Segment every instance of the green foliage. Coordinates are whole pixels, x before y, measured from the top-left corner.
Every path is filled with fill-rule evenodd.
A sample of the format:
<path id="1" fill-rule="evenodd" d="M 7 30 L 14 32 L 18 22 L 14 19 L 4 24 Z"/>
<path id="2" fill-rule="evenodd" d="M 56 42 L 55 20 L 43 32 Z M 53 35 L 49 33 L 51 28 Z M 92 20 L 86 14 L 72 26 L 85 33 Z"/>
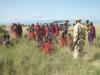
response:
<path id="1" fill-rule="evenodd" d="M 1 27 L 0 28 L 0 35 L 6 34 L 8 32 L 6 30 Z"/>

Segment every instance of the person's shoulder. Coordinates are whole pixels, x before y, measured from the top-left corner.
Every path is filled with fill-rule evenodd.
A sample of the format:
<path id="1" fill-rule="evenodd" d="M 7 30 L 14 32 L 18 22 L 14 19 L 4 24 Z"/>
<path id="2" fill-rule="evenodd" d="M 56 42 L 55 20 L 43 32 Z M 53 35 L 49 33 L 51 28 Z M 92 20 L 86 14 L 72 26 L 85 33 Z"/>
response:
<path id="1" fill-rule="evenodd" d="M 79 24 L 75 24 L 74 27 L 77 27 L 78 25 Z"/>
<path id="2" fill-rule="evenodd" d="M 80 23 L 76 23 L 78 24 L 75 24 L 75 26 L 79 26 L 84 25 Z"/>
<path id="3" fill-rule="evenodd" d="M 81 26 L 81 24 L 77 24 L 73 27 L 76 28 L 77 28 Z"/>

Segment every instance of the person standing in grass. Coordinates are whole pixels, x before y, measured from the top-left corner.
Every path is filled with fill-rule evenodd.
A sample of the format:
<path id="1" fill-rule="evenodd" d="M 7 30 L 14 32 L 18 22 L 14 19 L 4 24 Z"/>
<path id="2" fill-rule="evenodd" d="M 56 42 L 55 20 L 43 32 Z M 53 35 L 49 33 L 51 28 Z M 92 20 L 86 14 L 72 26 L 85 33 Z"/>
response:
<path id="1" fill-rule="evenodd" d="M 60 47 L 62 47 L 62 49 L 65 45 L 66 39 L 63 32 L 62 31 L 61 37 L 59 43 Z"/>
<path id="2" fill-rule="evenodd" d="M 51 23 L 48 27 L 48 38 L 51 39 L 53 38 L 53 30 L 52 25 Z"/>
<path id="3" fill-rule="evenodd" d="M 26 30 L 28 31 L 27 36 L 28 40 L 33 40 L 34 39 L 35 41 L 35 37 L 34 28 L 34 24 L 28 26 L 30 27 Z"/>
<path id="4" fill-rule="evenodd" d="M 63 29 L 64 35 L 67 36 L 68 30 L 68 22 L 70 21 L 66 21 L 64 24 Z"/>
<path id="5" fill-rule="evenodd" d="M 20 23 L 19 22 L 17 27 L 18 33 L 18 38 L 22 37 L 22 27 Z"/>
<path id="6" fill-rule="evenodd" d="M 73 37 L 70 32 L 67 37 L 67 44 L 70 49 L 73 50 Z"/>
<path id="7" fill-rule="evenodd" d="M 74 55 L 73 53 L 74 59 L 78 59 L 80 52 L 82 52 L 83 48 L 85 43 L 84 44 L 86 33 L 85 27 L 82 23 L 81 25 L 81 19 L 77 19 L 76 21 L 76 25 L 74 27 L 74 31 L 73 35 L 74 39 L 73 38 L 74 50 Z"/>
<path id="8" fill-rule="evenodd" d="M 39 44 L 39 40 L 40 32 L 41 28 L 39 23 L 38 22 L 35 26 L 35 30 L 36 40 Z"/>
<path id="9" fill-rule="evenodd" d="M 42 51 L 46 54 L 51 53 L 51 52 L 53 49 L 53 44 L 51 39 L 46 38 L 45 42 L 43 42 L 42 47 Z"/>
<path id="10" fill-rule="evenodd" d="M 60 33 L 60 29 L 58 25 L 58 22 L 55 26 L 55 36 L 58 37 Z"/>
<path id="11" fill-rule="evenodd" d="M 15 23 L 13 23 L 10 29 L 11 33 L 11 35 L 12 39 L 16 39 L 18 37 L 18 33 L 17 24 Z"/>
<path id="12" fill-rule="evenodd" d="M 49 32 L 48 27 L 48 23 L 45 28 L 45 35 L 46 39 L 48 36 L 48 30 Z"/>
<path id="13" fill-rule="evenodd" d="M 88 35 L 88 39 L 89 45 L 92 45 L 93 43 L 93 41 L 96 37 L 96 31 L 94 26 L 92 22 L 89 24 Z"/>

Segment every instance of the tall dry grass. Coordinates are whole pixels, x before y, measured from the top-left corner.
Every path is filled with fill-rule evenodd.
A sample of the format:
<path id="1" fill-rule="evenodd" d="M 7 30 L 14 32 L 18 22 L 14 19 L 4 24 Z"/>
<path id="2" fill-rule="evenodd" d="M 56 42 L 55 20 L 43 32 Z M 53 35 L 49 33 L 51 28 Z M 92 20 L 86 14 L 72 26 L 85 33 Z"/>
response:
<path id="1" fill-rule="evenodd" d="M 91 46 L 89 46 L 87 40 L 86 42 L 83 53 L 83 56 L 77 61 L 74 60 L 72 54 L 74 53 L 70 51 L 68 47 L 60 48 L 58 44 L 59 43 L 54 42 L 54 50 L 52 54 L 47 54 L 47 55 L 41 52 L 40 48 L 37 47 L 37 43 L 34 41 L 27 41 L 27 39 L 23 38 L 20 39 L 18 43 L 14 43 L 15 46 L 13 47 L 7 48 L 3 46 L 0 46 L 0 75 L 100 75 L 100 46 L 99 48 L 100 42 L 100 37 L 99 33 L 100 33 L 98 26 L 97 29 L 97 38 L 95 40 L 93 45 Z"/>

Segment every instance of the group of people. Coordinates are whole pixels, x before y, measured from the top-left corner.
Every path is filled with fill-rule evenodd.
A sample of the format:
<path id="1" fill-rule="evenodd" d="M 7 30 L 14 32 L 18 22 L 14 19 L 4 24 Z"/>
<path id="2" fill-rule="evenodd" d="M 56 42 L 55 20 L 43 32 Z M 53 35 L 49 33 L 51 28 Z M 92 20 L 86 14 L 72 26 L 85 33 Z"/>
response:
<path id="1" fill-rule="evenodd" d="M 46 54 L 50 52 L 54 49 L 53 45 L 54 39 L 57 43 L 58 44 L 59 42 L 59 45 L 62 49 L 64 46 L 68 46 L 74 53 L 73 55 L 75 60 L 76 59 L 77 59 L 80 53 L 80 51 L 81 53 L 83 49 L 85 44 L 86 34 L 88 35 L 88 39 L 89 45 L 92 45 L 93 43 L 94 38 L 96 38 L 96 31 L 94 26 L 92 22 L 89 22 L 89 20 L 85 21 L 87 22 L 83 24 L 82 22 L 81 24 L 81 19 L 77 19 L 75 24 L 74 25 L 73 34 L 72 34 L 68 31 L 69 25 L 69 21 L 64 21 L 66 22 L 62 25 L 57 24 L 59 23 L 53 23 L 44 25 L 40 25 L 38 22 L 35 26 L 35 24 L 30 25 L 28 29 L 26 30 L 28 31 L 27 36 L 28 40 L 33 40 L 37 41 L 38 45 L 38 47 L 40 47 L 42 51 L 46 53 Z"/>
<path id="2" fill-rule="evenodd" d="M 62 25 L 61 26 L 57 23 L 53 23 L 44 25 L 40 25 L 37 23 L 36 25 L 32 24 L 27 30 L 28 30 L 28 32 L 27 36 L 29 40 L 32 40 L 33 39 L 38 42 L 38 44 L 42 51 L 45 51 L 43 52 L 48 53 L 52 51 L 53 49 L 53 40 L 56 40 L 58 45 L 59 42 L 60 47 L 63 48 L 64 46 L 68 46 L 74 53 L 73 55 L 75 60 L 76 59 L 77 59 L 80 53 L 80 51 L 81 53 L 83 49 L 85 44 L 86 34 L 88 35 L 88 39 L 89 45 L 92 45 L 93 43 L 93 41 L 96 37 L 96 31 L 94 26 L 92 22 L 89 22 L 89 20 L 85 21 L 87 22 L 83 24 L 82 22 L 81 24 L 81 19 L 77 19 L 74 27 L 73 34 L 71 34 L 68 30 L 69 26 L 69 22 L 68 21 L 64 21 L 66 22 Z"/>
<path id="3" fill-rule="evenodd" d="M 58 40 L 59 36 L 61 35 L 59 34 L 63 34 L 61 36 L 61 42 L 60 40 L 61 44 L 60 42 L 61 45 L 59 46 L 63 47 L 65 43 L 64 44 L 65 40 L 65 39 L 67 36 L 66 37 L 68 30 L 68 22 L 66 21 L 63 26 L 59 26 L 59 24 L 58 23 L 54 23 L 43 25 L 38 24 L 40 23 L 35 24 L 37 25 L 33 24 L 30 26 L 29 27 L 27 30 L 28 31 L 27 36 L 28 40 L 33 40 L 37 41 L 38 45 L 41 49 L 43 51 L 46 53 L 48 53 L 52 51 L 53 49 L 53 40 Z M 56 41 L 58 42 L 60 41 Z"/>
<path id="4" fill-rule="evenodd" d="M 48 23 L 42 25 L 38 23 L 36 24 L 29 25 L 28 29 L 27 27 L 27 32 L 26 36 L 29 41 L 35 40 L 37 42 L 37 46 L 41 49 L 41 51 L 47 54 L 52 52 L 54 49 L 54 42 L 55 42 L 62 48 L 66 46 L 68 46 L 74 54 L 73 55 L 74 59 L 77 59 L 84 48 L 86 37 L 86 35 L 88 35 L 88 39 L 89 45 L 92 45 L 93 43 L 93 41 L 96 37 L 96 30 L 92 22 L 89 22 L 89 20 L 85 21 L 87 22 L 83 24 L 82 22 L 81 24 L 81 19 L 77 19 L 75 25 L 74 23 L 73 32 L 71 32 L 68 30 L 70 26 L 69 21 L 66 21 L 62 24 L 64 25 L 60 25 L 57 23 L 52 23 L 48 24 Z M 11 36 L 11 38 L 13 37 L 15 39 L 20 38 L 22 35 L 22 27 L 20 23 L 16 24 L 17 23 L 13 23 L 10 29 L 10 35 L 4 35 L 2 39 L 1 41 L 0 39 L 0 44 L 3 43 L 11 44 L 9 40 Z M 5 41 L 2 41 L 3 40 Z"/>
<path id="5" fill-rule="evenodd" d="M 22 36 L 22 27 L 20 23 L 16 24 L 17 23 L 12 23 L 10 30 L 11 31 L 9 31 L 1 36 L 0 37 L 0 45 L 3 45 L 7 47 L 13 46 L 13 40 L 18 39 Z"/>
<path id="6" fill-rule="evenodd" d="M 96 37 L 96 30 L 92 22 L 89 22 L 89 20 L 86 21 L 87 29 L 86 28 L 88 35 L 88 39 L 89 45 L 92 45 L 93 43 L 93 41 Z"/>
<path id="7" fill-rule="evenodd" d="M 89 20 L 86 21 L 86 24 L 82 24 L 81 21 L 81 19 L 77 19 L 76 22 L 75 26 L 74 27 L 74 36 L 73 34 L 74 38 L 73 40 L 74 48 L 74 55 L 73 53 L 74 59 L 77 59 L 84 48 L 86 36 L 86 33 L 88 35 L 88 39 L 89 45 L 92 45 L 94 40 L 96 37 L 96 31 L 94 26 L 92 22 L 89 22 Z"/>

